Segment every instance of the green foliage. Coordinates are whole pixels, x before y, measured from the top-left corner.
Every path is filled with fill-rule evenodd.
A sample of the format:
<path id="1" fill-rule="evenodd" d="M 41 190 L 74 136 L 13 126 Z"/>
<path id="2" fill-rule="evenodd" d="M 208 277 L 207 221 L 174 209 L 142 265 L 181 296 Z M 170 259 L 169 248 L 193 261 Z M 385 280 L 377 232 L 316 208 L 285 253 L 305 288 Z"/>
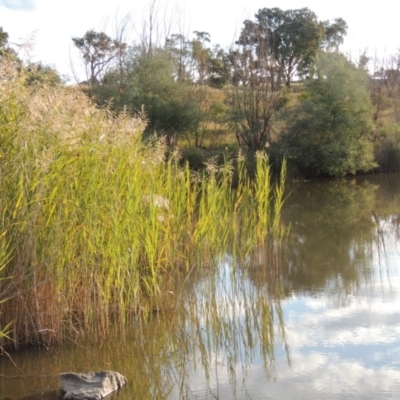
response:
<path id="1" fill-rule="evenodd" d="M 224 52 L 218 45 L 212 49 L 208 47 L 210 42 L 210 33 L 204 32 L 194 31 L 195 37 L 193 40 L 189 40 L 181 34 L 173 34 L 166 39 L 165 51 L 166 49 L 173 60 L 174 68 L 174 78 L 180 82 L 187 81 L 202 85 L 206 84 L 212 87 L 221 87 L 224 83 L 224 69 L 223 58 Z"/>
<path id="2" fill-rule="evenodd" d="M 100 82 L 110 64 L 114 59 L 123 55 L 126 50 L 127 46 L 126 44 L 118 40 L 112 39 L 103 32 L 97 32 L 93 30 L 87 31 L 83 37 L 75 37 L 71 39 L 81 53 L 86 69 L 87 80 L 89 84 L 93 85 Z"/>
<path id="3" fill-rule="evenodd" d="M 323 42 L 324 46 L 327 50 L 334 50 L 338 51 L 339 45 L 344 42 L 344 37 L 346 36 L 348 27 L 347 23 L 341 18 L 336 18 L 332 24 L 328 21 L 323 22 L 324 30 L 325 28 L 325 33 Z"/>
<path id="4" fill-rule="evenodd" d="M 173 75 L 173 64 L 169 53 L 161 49 L 153 49 L 151 54 L 145 53 L 139 48 L 134 50 L 126 61 L 126 69 L 123 75 L 116 71 L 110 73 L 105 77 L 103 85 L 96 88 L 95 93 L 96 99 L 102 104 L 108 99 L 112 99 L 112 106 L 118 111 L 126 110 L 133 115 L 144 108 L 148 121 L 147 131 L 151 133 L 156 132 L 167 137 L 168 145 L 176 143 L 177 136 L 186 132 L 196 130 L 202 115 L 194 87 L 187 83 L 176 81 Z"/>
<path id="5" fill-rule="evenodd" d="M 289 86 L 295 71 L 301 74 L 306 72 L 313 61 L 315 55 L 319 48 L 324 32 L 323 28 L 317 19 L 316 14 L 307 8 L 283 11 L 278 8 L 260 10 L 256 16 L 259 26 L 266 27 L 269 39 L 268 43 L 271 52 L 279 68 L 285 79 L 286 85 Z"/>
<path id="6" fill-rule="evenodd" d="M 240 145 L 245 145 L 252 150 L 260 150 L 270 143 L 275 115 L 287 102 L 287 93 L 281 88 L 283 80 L 289 89 L 294 75 L 303 75 L 312 70 L 315 56 L 322 45 L 326 30 L 330 25 L 319 22 L 315 14 L 307 8 L 283 11 L 278 8 L 265 8 L 259 10 L 255 17 L 255 21 L 246 20 L 235 49 L 231 49 L 225 57 L 226 72 L 229 79 L 227 94 L 227 101 L 229 108 L 229 121 L 235 132 Z M 329 36 L 333 36 L 337 29 L 333 28 Z"/>
<path id="7" fill-rule="evenodd" d="M 3 48 L 7 45 L 8 41 L 8 33 L 4 31 L 2 27 L 0 27 L 0 48 Z"/>
<path id="8" fill-rule="evenodd" d="M 16 51 L 8 45 L 8 40 L 9 36 L 7 32 L 4 31 L 2 27 L 0 27 L 0 60 L 4 57 L 15 61 L 19 63 L 21 63 L 21 61 L 18 57 Z"/>
<path id="9" fill-rule="evenodd" d="M 342 42 L 347 30 L 347 25 L 343 19 L 336 19 L 332 25 L 328 21 L 322 22 L 318 21 L 316 14 L 307 8 L 288 10 L 282 10 L 278 8 L 264 8 L 259 10 L 255 16 L 256 22 L 246 20 L 238 42 L 237 43 L 243 45 L 256 44 L 258 54 L 263 54 L 265 58 L 269 57 L 273 59 L 287 87 L 290 87 L 294 75 L 305 75 L 311 70 L 317 53 L 324 44 L 326 48 L 338 47 Z"/>
<path id="10" fill-rule="evenodd" d="M 25 79 L 26 84 L 32 86 L 44 85 L 55 86 L 60 85 L 64 82 L 56 70 L 50 66 L 40 64 L 29 64 L 25 69 L 26 76 Z"/>
<path id="11" fill-rule="evenodd" d="M 373 129 L 373 110 L 368 91 L 368 77 L 365 71 L 356 67 L 342 55 L 338 53 L 321 53 L 317 59 L 316 68 L 316 77 L 305 82 L 305 93 L 299 105 L 285 116 L 287 122 L 287 129 L 282 138 L 282 146 L 289 163 L 307 176 L 316 175 L 342 176 L 346 174 L 354 174 L 358 171 L 368 171 L 375 167 L 371 137 Z"/>
<path id="12" fill-rule="evenodd" d="M 278 73 L 267 53 L 260 52 L 266 47 L 258 44 L 264 39 L 260 36 L 256 42 L 239 42 L 236 48 L 230 50 L 226 57 L 229 83 L 226 88 L 227 119 L 236 136 L 240 146 L 245 146 L 252 151 L 262 150 L 271 140 L 271 133 L 275 114 L 283 105 L 285 101 L 285 91 L 280 89 Z"/>
<path id="13" fill-rule="evenodd" d="M 223 52 L 216 47 L 213 51 L 206 46 L 209 41 L 209 34 L 205 32 L 195 32 L 196 38 L 190 41 L 180 34 L 174 34 L 167 38 L 164 48 L 153 46 L 149 48 L 143 45 L 131 48 L 121 56 L 119 64 L 108 70 L 103 79 L 90 87 L 89 93 L 99 105 L 106 105 L 116 112 L 127 112 L 132 115 L 144 111 L 147 117 L 148 123 L 146 133 L 155 133 L 165 136 L 169 145 L 176 145 L 178 138 L 183 136 L 189 141 L 194 137 L 196 146 L 200 146 L 209 123 L 215 123 L 219 116 L 214 115 L 214 109 L 211 105 L 212 96 L 208 86 L 219 86 L 223 84 L 222 73 L 223 68 L 222 57 Z"/>

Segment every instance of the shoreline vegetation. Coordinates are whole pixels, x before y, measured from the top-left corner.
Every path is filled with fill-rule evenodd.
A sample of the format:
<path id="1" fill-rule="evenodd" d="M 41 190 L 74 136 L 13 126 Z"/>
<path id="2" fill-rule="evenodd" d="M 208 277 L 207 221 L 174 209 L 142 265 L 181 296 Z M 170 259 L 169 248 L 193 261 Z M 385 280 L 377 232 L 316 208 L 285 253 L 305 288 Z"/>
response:
<path id="1" fill-rule="evenodd" d="M 171 294 L 175 279 L 203 265 L 213 263 L 230 247 L 233 253 L 248 254 L 254 245 L 265 240 L 280 242 L 286 232 L 280 221 L 286 176 L 300 182 L 314 177 L 340 177 L 363 173 L 400 171 L 400 53 L 371 65 L 373 60 L 365 53 L 355 62 L 339 51 L 349 28 L 344 20 L 320 21 L 310 9 L 286 10 L 263 8 L 245 22 L 235 44 L 227 50 L 212 44 L 208 32 L 193 31 L 193 39 L 180 34 L 156 35 L 158 20 L 151 9 L 141 37 L 128 44 L 129 18 L 123 19 L 114 38 L 92 29 L 71 41 L 80 55 L 86 78 L 69 87 L 54 68 L 20 59 L 16 45 L 8 42 L 8 34 L 0 27 L 0 331 L 0 351 L 30 343 L 48 346 L 91 333 L 100 338 L 114 325 L 123 327 L 131 316 L 146 315 L 166 302 L 172 306 L 179 296 Z"/>
<path id="2" fill-rule="evenodd" d="M 255 179 L 247 173 L 244 156 L 240 155 L 221 164 L 210 158 L 202 172 L 194 172 L 181 162 L 179 154 L 169 151 L 163 138 L 153 137 L 143 141 L 143 131 L 146 126 L 145 116 L 116 115 L 109 110 L 96 107 L 86 95 L 76 88 L 26 85 L 26 76 L 14 63 L 3 60 L 0 66 L 2 85 L 0 100 L 1 151 L 0 156 L 1 195 L 0 258 L 0 345 L 3 351 L 29 344 L 47 346 L 90 334 L 102 338 L 113 325 L 123 327 L 130 315 L 145 315 L 168 302 L 174 276 L 220 257 L 228 247 L 237 246 L 246 253 L 255 244 L 272 237 L 279 242 L 284 233 L 280 220 L 285 172 L 283 168 L 280 183 L 272 184 L 270 167 L 265 153 L 259 152 L 255 159 Z"/>

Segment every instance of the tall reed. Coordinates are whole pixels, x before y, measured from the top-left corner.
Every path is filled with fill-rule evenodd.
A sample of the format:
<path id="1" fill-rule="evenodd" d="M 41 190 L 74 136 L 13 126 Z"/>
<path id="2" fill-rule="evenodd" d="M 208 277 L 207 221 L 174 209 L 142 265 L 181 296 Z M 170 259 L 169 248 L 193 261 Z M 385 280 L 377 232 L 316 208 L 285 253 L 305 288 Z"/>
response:
<path id="1" fill-rule="evenodd" d="M 149 310 L 156 298 L 162 298 L 168 289 L 168 277 L 192 267 L 200 253 L 210 258 L 222 253 L 230 241 L 246 238 L 248 246 L 266 236 L 271 227 L 272 198 L 267 160 L 261 157 L 257 160 L 257 179 L 250 179 L 240 161 L 238 190 L 232 190 L 232 163 L 227 161 L 221 166 L 210 160 L 204 173 L 197 177 L 186 166 L 180 168 L 177 155 L 166 157 L 167 149 L 162 139 L 155 138 L 143 143 L 142 134 L 146 122 L 144 117 L 115 116 L 106 110 L 99 110 L 78 90 L 66 87 L 26 87 L 23 75 L 12 65 L 3 63 L 0 67 L 2 89 L 0 95 L 0 204 L 1 208 L 0 235 L 0 330 L 3 344 L 40 343 L 46 345 L 88 334 L 101 335 L 106 333 L 112 323 L 124 324 L 128 314 Z M 274 205 L 279 210 L 280 195 Z"/>

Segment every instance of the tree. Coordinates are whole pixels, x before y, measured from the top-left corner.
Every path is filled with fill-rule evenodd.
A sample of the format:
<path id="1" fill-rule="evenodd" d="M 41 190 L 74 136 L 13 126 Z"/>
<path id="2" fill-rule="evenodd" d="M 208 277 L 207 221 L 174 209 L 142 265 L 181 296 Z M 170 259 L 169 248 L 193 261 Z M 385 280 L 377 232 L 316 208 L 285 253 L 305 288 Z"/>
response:
<path id="1" fill-rule="evenodd" d="M 338 51 L 339 46 L 344 42 L 344 37 L 346 36 L 348 27 L 347 23 L 341 18 L 335 18 L 333 24 L 326 20 L 323 24 L 325 30 L 324 41 L 323 43 L 325 48 L 328 50 L 334 50 Z"/>
<path id="2" fill-rule="evenodd" d="M 193 40 L 189 40 L 180 34 L 174 34 L 169 37 L 166 42 L 166 48 L 172 60 L 174 74 L 174 78 L 179 82 L 184 82 L 190 85 L 190 92 L 194 102 L 198 105 L 202 118 L 201 122 L 198 127 L 194 132 L 195 147 L 201 147 L 205 134 L 209 131 L 208 127 L 212 120 L 216 118 L 214 114 L 214 100 L 213 92 L 209 87 L 216 87 L 221 88 L 224 83 L 224 68 L 223 57 L 224 53 L 217 45 L 211 50 L 207 45 L 210 41 L 210 37 L 209 33 L 205 32 L 194 31 L 195 37 Z M 189 142 L 191 135 L 186 135 Z"/>
<path id="3" fill-rule="evenodd" d="M 83 37 L 76 37 L 72 38 L 74 45 L 78 48 L 82 55 L 85 64 L 87 80 L 90 85 L 94 85 L 100 82 L 104 75 L 107 68 L 116 57 L 121 57 L 121 53 L 125 52 L 127 48 L 127 44 L 120 41 L 111 39 L 110 37 L 103 32 L 97 32 L 93 30 L 88 30 Z"/>
<path id="4" fill-rule="evenodd" d="M 223 60 L 224 52 L 217 44 L 212 50 L 207 45 L 210 41 L 210 33 L 194 31 L 195 39 L 189 40 L 181 34 L 173 34 L 167 38 L 165 47 L 169 52 L 174 62 L 175 78 L 181 82 L 188 81 L 202 85 L 208 85 L 214 87 L 222 88 L 225 82 L 224 64 Z"/>
<path id="5" fill-rule="evenodd" d="M 106 74 L 102 84 L 95 89 L 95 97 L 97 101 L 103 104 L 110 100 L 115 111 L 119 112 L 125 110 L 132 114 L 139 112 L 143 107 L 148 120 L 147 132 L 155 132 L 166 137 L 168 145 L 172 146 L 177 143 L 178 136 L 189 131 L 195 131 L 200 121 L 201 115 L 200 107 L 196 96 L 195 89 L 190 83 L 175 80 L 174 64 L 170 54 L 167 50 L 153 47 L 150 54 L 142 46 L 132 49 L 125 61 L 125 73 L 122 84 L 118 71 L 111 71 Z"/>
<path id="6" fill-rule="evenodd" d="M 373 130 L 373 116 L 374 112 L 368 90 L 368 75 L 364 70 L 357 67 L 349 61 L 340 53 L 320 53 L 317 59 L 314 78 L 308 80 L 305 85 L 306 90 L 299 105 L 284 118 L 289 121 L 286 131 L 281 138 L 282 148 L 290 164 L 306 176 L 319 175 L 342 176 L 346 174 L 353 174 L 359 171 L 367 171 L 375 167 L 371 137 Z"/>
<path id="7" fill-rule="evenodd" d="M 215 45 L 212 51 L 212 56 L 210 60 L 210 73 L 207 80 L 208 85 L 211 87 L 222 89 L 227 82 L 226 65 L 224 61 L 225 53 L 223 49 L 219 45 Z"/>
<path id="8" fill-rule="evenodd" d="M 261 36 L 264 40 L 258 44 L 267 46 L 269 51 L 285 81 L 286 86 L 290 87 L 291 82 L 295 73 L 301 74 L 306 72 L 320 46 L 324 33 L 324 28 L 318 21 L 315 13 L 306 8 L 295 10 L 288 10 L 284 11 L 278 8 L 265 8 L 259 10 L 255 16 L 256 22 L 247 24 L 247 29 L 243 31 L 239 41 L 243 41 L 244 35 L 251 36 L 254 31 L 253 25 L 256 24 L 258 34 L 253 39 L 256 43 Z"/>
<path id="9" fill-rule="evenodd" d="M 183 82 L 188 79 L 189 74 L 191 55 L 190 46 L 187 40 L 184 35 L 180 34 L 173 34 L 166 39 L 166 43 L 165 47 L 168 51 L 174 60 L 176 70 L 174 75 L 176 80 L 180 82 Z"/>
<path id="10" fill-rule="evenodd" d="M 204 45 L 210 42 L 210 34 L 206 32 L 202 32 L 194 31 L 193 33 L 197 36 L 192 42 L 192 57 L 195 65 L 196 71 L 196 80 L 199 84 L 203 85 L 208 77 L 210 73 L 210 62 L 212 57 L 211 50 Z"/>
<path id="11" fill-rule="evenodd" d="M 235 130 L 239 145 L 246 145 L 250 150 L 254 151 L 263 149 L 265 145 L 271 141 L 271 135 L 272 123 L 274 114 L 281 105 L 284 98 L 280 89 L 279 80 L 279 72 L 269 52 L 268 39 L 256 24 L 246 21 L 242 33 L 235 49 L 231 49 L 225 57 L 226 70 L 228 82 L 227 90 L 228 117 L 231 127 Z"/>
<path id="12" fill-rule="evenodd" d="M 7 45 L 8 41 L 8 33 L 4 31 L 2 27 L 0 27 L 0 48 L 2 49 Z"/>
<path id="13" fill-rule="evenodd" d="M 132 61 L 129 77 L 130 77 L 131 92 L 130 97 L 131 102 L 130 107 L 134 107 L 137 111 L 143 105 L 149 120 L 149 127 L 150 131 L 155 131 L 159 134 L 166 136 L 168 145 L 172 146 L 177 143 L 178 135 L 182 134 L 188 131 L 195 131 L 200 121 L 200 115 L 199 106 L 194 95 L 192 86 L 184 82 L 176 82 L 173 78 L 173 69 L 168 52 L 162 49 L 153 48 L 151 58 L 139 53 Z"/>
<path id="14" fill-rule="evenodd" d="M 2 27 L 0 27 L 0 59 L 3 57 L 7 57 L 19 63 L 21 63 L 21 61 L 18 57 L 16 51 L 8 45 L 8 40 L 9 36 L 7 32 L 4 31 Z"/>
<path id="15" fill-rule="evenodd" d="M 259 47 L 261 53 L 268 54 L 261 46 L 267 46 L 269 55 L 273 58 L 288 89 L 295 75 L 306 75 L 313 64 L 315 56 L 324 45 L 326 48 L 337 47 L 343 42 L 343 38 L 347 31 L 347 25 L 343 19 L 336 19 L 332 25 L 328 21 L 322 22 L 318 21 L 316 14 L 307 8 L 288 10 L 284 11 L 278 8 L 262 8 L 255 15 L 255 21 L 246 20 L 238 42 L 240 44 L 252 42 Z"/>

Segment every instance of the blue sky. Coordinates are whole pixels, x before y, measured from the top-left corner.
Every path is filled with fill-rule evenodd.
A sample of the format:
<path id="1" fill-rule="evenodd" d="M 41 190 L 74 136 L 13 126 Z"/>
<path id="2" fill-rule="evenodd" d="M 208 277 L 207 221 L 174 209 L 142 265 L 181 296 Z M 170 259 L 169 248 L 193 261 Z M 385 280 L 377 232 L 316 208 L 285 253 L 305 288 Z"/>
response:
<path id="1" fill-rule="evenodd" d="M 349 26 L 348 34 L 342 50 L 356 59 L 365 49 L 372 57 L 376 54 L 380 56 L 394 54 L 400 46 L 400 27 L 397 20 L 397 11 L 394 0 L 381 0 L 377 2 L 363 2 L 361 8 L 356 0 L 338 0 L 331 2 L 316 0 L 281 0 L 277 1 L 259 0 L 236 1 L 232 0 L 102 0 L 0 0 L 0 25 L 10 36 L 10 42 L 19 44 L 28 40 L 34 45 L 26 56 L 38 61 L 53 65 L 64 74 L 71 75 L 71 59 L 76 63 L 76 55 L 72 46 L 71 37 L 81 36 L 89 29 L 103 30 L 112 35 L 118 21 L 130 14 L 130 41 L 137 40 L 151 3 L 155 1 L 161 29 L 175 33 L 179 32 L 191 37 L 193 30 L 210 32 L 212 43 L 226 47 L 232 44 L 245 19 L 252 18 L 259 8 L 267 8 L 295 9 L 307 7 L 314 11 L 320 20 L 329 20 L 339 17 L 345 19 Z"/>

